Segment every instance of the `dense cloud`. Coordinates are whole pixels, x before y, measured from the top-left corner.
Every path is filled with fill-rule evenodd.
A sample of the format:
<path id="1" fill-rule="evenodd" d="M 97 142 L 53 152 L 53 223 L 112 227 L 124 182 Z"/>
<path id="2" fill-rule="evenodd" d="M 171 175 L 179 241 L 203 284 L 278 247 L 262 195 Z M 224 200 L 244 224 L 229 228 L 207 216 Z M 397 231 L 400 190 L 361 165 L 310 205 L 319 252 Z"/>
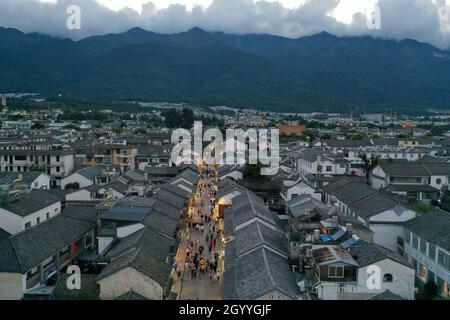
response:
<path id="1" fill-rule="evenodd" d="M 367 27 L 367 16 L 362 13 L 355 13 L 352 23 L 346 24 L 338 21 L 329 15 L 339 5 L 339 0 L 308 0 L 297 9 L 287 9 L 277 2 L 246 0 L 214 0 L 210 6 L 205 8 L 198 6 L 190 10 L 181 5 L 171 5 L 164 9 L 159 9 L 151 2 L 143 5 L 141 14 L 128 8 L 115 12 L 99 4 L 94 0 L 59 0 L 56 4 L 39 2 L 35 0 L 0 0 L 0 26 L 13 27 L 26 32 L 37 32 L 76 39 L 99 34 L 122 32 L 137 26 L 156 32 L 169 33 L 184 31 L 196 26 L 209 31 L 221 31 L 231 33 L 266 33 L 290 37 L 299 37 L 325 31 L 338 35 L 369 35 L 397 39 L 411 38 L 445 48 L 450 47 L 450 7 L 445 0 L 378 0 L 381 14 L 381 30 L 372 30 Z M 82 30 L 70 30 L 66 27 L 67 7 L 74 4 L 81 6 Z"/>

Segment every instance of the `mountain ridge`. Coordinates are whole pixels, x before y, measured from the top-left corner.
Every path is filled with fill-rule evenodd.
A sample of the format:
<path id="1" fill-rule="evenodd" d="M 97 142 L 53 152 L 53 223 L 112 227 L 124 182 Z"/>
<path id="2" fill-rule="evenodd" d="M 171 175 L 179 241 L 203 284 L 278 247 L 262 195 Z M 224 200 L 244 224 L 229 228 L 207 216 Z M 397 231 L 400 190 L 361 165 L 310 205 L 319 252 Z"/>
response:
<path id="1" fill-rule="evenodd" d="M 284 110 L 311 108 L 329 109 L 338 104 L 346 106 L 361 104 L 383 107 L 395 106 L 448 108 L 450 104 L 450 52 L 414 40 L 387 40 L 368 37 L 338 37 L 325 32 L 310 36 L 294 39 L 262 34 L 235 35 L 218 32 L 208 32 L 198 28 L 175 34 L 159 34 L 136 27 L 122 33 L 89 37 L 76 41 L 51 37 L 34 33 L 26 34 L 14 29 L 0 28 L 0 92 L 32 91 L 47 94 L 62 92 L 89 100 L 128 101 L 132 100 L 182 102 L 265 108 Z"/>

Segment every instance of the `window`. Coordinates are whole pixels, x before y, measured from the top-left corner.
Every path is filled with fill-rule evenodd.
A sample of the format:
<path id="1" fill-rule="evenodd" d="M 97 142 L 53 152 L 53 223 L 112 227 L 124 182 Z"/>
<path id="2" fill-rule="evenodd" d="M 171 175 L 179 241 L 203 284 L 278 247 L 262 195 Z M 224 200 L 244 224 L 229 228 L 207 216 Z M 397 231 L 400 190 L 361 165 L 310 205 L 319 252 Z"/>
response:
<path id="1" fill-rule="evenodd" d="M 436 184 L 440 185 L 442 182 L 442 181 L 439 177 L 436 181 Z"/>
<path id="2" fill-rule="evenodd" d="M 59 162 L 60 160 L 60 156 L 56 156 L 56 162 Z"/>
<path id="3" fill-rule="evenodd" d="M 48 211 L 46 214 L 46 219 L 47 221 L 50 217 L 49 218 L 50 213 Z"/>
<path id="4" fill-rule="evenodd" d="M 435 261 L 436 257 L 436 249 L 435 245 L 429 244 L 429 249 L 428 256 L 431 260 Z"/>
<path id="5" fill-rule="evenodd" d="M 445 268 L 449 271 L 450 271 L 450 256 L 443 251 L 442 250 L 438 250 L 438 264 Z"/>
<path id="6" fill-rule="evenodd" d="M 383 278 L 383 282 L 393 283 L 391 282 L 393 282 L 393 278 L 392 274 L 388 273 L 384 275 Z"/>
<path id="7" fill-rule="evenodd" d="M 344 267 L 342 266 L 329 266 L 328 271 L 328 276 L 331 278 L 343 278 L 344 276 Z"/>
<path id="8" fill-rule="evenodd" d="M 413 248 L 418 249 L 418 239 L 417 235 L 413 234 L 412 240 L 412 244 Z"/>
<path id="9" fill-rule="evenodd" d="M 37 217 L 36 222 L 38 225 L 40 222 L 40 217 Z"/>
<path id="10" fill-rule="evenodd" d="M 27 222 L 25 225 L 25 230 L 29 229 L 30 227 L 31 229 L 31 222 Z"/>
<path id="11" fill-rule="evenodd" d="M 426 254 L 426 242 L 425 240 L 421 238 L 420 241 L 420 247 L 419 249 L 421 253 Z"/>
<path id="12" fill-rule="evenodd" d="M 405 232 L 405 240 L 406 244 L 411 245 L 411 232 L 407 230 Z"/>
<path id="13" fill-rule="evenodd" d="M 58 172 L 60 172 L 60 167 L 58 165 L 56 168 L 56 172 L 60 173 Z"/>
<path id="14" fill-rule="evenodd" d="M 14 157 L 16 161 L 25 161 L 27 160 L 27 156 L 16 156 Z"/>
<path id="15" fill-rule="evenodd" d="M 332 166 L 327 166 L 326 169 L 327 172 L 331 172 L 332 170 Z"/>

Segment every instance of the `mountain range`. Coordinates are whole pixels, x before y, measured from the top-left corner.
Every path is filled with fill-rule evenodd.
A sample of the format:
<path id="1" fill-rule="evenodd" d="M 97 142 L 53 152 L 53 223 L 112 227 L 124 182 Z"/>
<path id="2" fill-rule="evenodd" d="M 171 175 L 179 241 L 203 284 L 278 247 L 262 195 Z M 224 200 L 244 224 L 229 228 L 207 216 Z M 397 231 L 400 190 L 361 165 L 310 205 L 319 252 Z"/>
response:
<path id="1" fill-rule="evenodd" d="M 49 95 L 60 93 L 87 100 L 117 101 L 182 102 L 212 105 L 224 105 L 288 111 L 319 110 L 332 110 L 336 107 L 362 105 L 381 108 L 394 108 L 398 107 L 419 108 L 431 107 L 450 108 L 450 52 L 412 40 L 395 41 L 368 37 L 338 37 L 325 33 L 294 39 L 268 35 L 237 35 L 207 32 L 197 28 L 179 34 L 159 34 L 135 28 L 123 33 L 91 37 L 76 41 L 61 39 L 39 34 L 25 34 L 15 29 L 0 28 L 0 92 L 36 92 Z"/>

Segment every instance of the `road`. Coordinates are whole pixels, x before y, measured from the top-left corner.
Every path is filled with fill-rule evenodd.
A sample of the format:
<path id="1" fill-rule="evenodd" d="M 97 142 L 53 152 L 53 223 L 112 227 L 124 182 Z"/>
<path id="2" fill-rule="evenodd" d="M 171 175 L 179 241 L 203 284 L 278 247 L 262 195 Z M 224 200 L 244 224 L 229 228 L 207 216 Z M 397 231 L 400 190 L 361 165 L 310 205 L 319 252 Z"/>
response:
<path id="1" fill-rule="evenodd" d="M 212 232 L 214 224 L 221 231 L 223 227 L 216 217 L 212 217 L 210 223 L 204 222 L 204 231 L 196 230 L 187 226 L 182 232 L 180 246 L 176 260 L 178 265 L 183 271 L 181 277 L 177 279 L 174 283 L 179 293 L 178 299 L 183 300 L 221 300 L 223 296 L 223 262 L 222 257 L 223 244 L 220 236 L 216 238 L 216 246 L 210 254 L 208 249 L 209 245 L 205 238 L 208 234 L 208 229 Z M 207 271 L 203 275 L 199 272 L 197 276 L 193 278 L 186 263 L 186 251 L 192 241 L 197 241 L 205 248 L 201 257 L 206 258 L 213 259 L 216 253 L 220 256 L 217 271 L 211 280 Z M 204 177 L 200 177 L 195 195 L 195 205 L 189 210 L 192 212 L 190 221 L 200 223 L 202 220 L 200 214 L 210 215 L 212 207 L 210 194 L 211 190 L 207 185 L 212 183 L 212 178 Z"/>

